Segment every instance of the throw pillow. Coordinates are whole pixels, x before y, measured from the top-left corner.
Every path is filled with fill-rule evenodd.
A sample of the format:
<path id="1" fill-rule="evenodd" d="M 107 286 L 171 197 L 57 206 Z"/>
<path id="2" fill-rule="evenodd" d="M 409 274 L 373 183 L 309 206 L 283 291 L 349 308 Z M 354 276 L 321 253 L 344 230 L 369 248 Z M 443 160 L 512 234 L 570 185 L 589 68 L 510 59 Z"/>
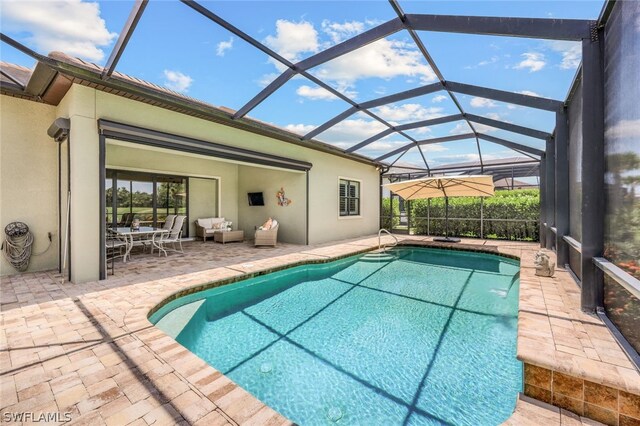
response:
<path id="1" fill-rule="evenodd" d="M 275 229 L 278 225 L 278 221 L 274 219 L 273 218 L 272 223 L 269 229 Z"/>
<path id="2" fill-rule="evenodd" d="M 272 219 L 270 217 L 262 226 L 263 229 L 268 230 L 271 228 L 272 223 Z"/>

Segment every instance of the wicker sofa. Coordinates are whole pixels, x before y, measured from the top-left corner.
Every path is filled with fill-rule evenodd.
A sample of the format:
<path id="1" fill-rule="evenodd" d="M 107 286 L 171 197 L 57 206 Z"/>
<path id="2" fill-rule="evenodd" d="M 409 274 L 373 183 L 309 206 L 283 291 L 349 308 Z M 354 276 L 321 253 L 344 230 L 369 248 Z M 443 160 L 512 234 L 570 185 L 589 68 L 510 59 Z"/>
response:
<path id="1" fill-rule="evenodd" d="M 196 229 L 196 236 L 204 238 L 205 243 L 208 237 L 213 237 L 216 231 L 221 231 L 226 224 L 225 218 L 200 218 L 195 221 Z"/>

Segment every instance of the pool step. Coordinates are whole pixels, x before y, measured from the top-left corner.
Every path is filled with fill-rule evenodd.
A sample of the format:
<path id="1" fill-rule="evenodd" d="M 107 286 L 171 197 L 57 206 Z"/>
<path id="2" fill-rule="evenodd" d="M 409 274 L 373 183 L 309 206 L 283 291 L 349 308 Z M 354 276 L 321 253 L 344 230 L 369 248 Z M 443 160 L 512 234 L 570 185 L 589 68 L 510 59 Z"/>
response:
<path id="1" fill-rule="evenodd" d="M 361 259 L 362 261 L 377 262 L 387 262 L 392 261 L 397 259 L 397 255 L 395 253 L 388 251 L 377 251 L 376 251 L 365 254 Z"/>

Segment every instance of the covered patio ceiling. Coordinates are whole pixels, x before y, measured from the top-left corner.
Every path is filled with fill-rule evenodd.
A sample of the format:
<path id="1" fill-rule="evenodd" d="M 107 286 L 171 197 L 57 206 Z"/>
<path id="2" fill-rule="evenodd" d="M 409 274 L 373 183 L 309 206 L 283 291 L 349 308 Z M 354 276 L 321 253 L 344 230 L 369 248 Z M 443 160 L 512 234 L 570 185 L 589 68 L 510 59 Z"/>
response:
<path id="1" fill-rule="evenodd" d="M 268 58 L 281 72 L 238 109 L 225 109 L 229 120 L 241 122 L 271 98 L 278 95 L 288 83 L 296 79 L 303 79 L 325 96 L 342 101 L 347 108 L 318 125 L 286 130 L 298 132 L 299 142 L 305 144 L 321 144 L 325 134 L 355 116 L 364 117 L 374 133 L 351 144 L 333 144 L 346 155 L 364 156 L 382 166 L 382 170 L 392 174 L 403 161 L 412 174 L 452 173 L 470 170 L 477 174 L 496 170 L 491 164 L 499 164 L 505 170 L 498 174 L 499 178 L 537 174 L 540 169 L 521 162 L 538 162 L 548 148 L 553 146 L 555 114 L 564 107 L 564 99 L 550 99 L 525 90 L 518 92 L 447 80 L 423 40 L 424 34 L 439 33 L 562 41 L 580 43 L 591 38 L 598 21 L 585 19 L 527 18 L 447 15 L 406 13 L 398 0 L 389 0 L 388 5 L 394 16 L 352 36 L 298 60 L 276 48 L 266 39 L 260 40 L 239 28 L 240 22 L 233 22 L 217 12 L 219 3 L 202 3 L 190 0 L 180 0 L 183 5 L 205 18 L 211 24 L 242 40 Z M 347 88 L 336 87 L 335 78 L 318 71 L 320 67 L 389 38 L 400 34 L 411 42 L 436 81 L 363 101 Z M 136 0 L 104 66 L 97 67 L 101 81 L 107 82 L 122 75 L 116 70 L 147 10 L 148 0 Z M 519 114 L 530 114 L 534 111 L 552 112 L 551 127 L 546 129 L 516 124 L 496 114 L 476 114 L 468 111 L 459 98 L 468 96 L 490 103 L 501 102 Z M 424 103 L 424 96 L 437 93 L 453 105 L 453 113 L 439 112 L 426 119 L 400 122 L 382 110 L 408 100 Z M 466 147 L 465 153 L 478 159 L 465 169 L 456 165 L 433 164 L 429 148 L 453 144 Z M 1 86 L 25 91 L 28 85 L 23 78 L 6 72 L 6 67 L 2 72 Z M 42 62 L 43 56 L 3 32 L 2 41 Z M 445 135 L 430 137 L 430 129 L 450 123 L 457 126 Z M 369 150 L 376 142 L 392 140 L 383 152 Z M 492 161 L 496 147 L 503 149 L 502 160 Z M 414 8 L 414 4 L 407 1 L 407 5 Z M 451 52 L 452 56 L 465 52 Z"/>

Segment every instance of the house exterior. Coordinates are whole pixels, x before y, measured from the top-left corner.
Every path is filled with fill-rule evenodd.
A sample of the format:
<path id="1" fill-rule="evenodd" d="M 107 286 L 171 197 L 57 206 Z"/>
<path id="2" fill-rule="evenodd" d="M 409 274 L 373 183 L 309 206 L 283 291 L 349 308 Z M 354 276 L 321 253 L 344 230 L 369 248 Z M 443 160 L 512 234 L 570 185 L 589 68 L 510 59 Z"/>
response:
<path id="1" fill-rule="evenodd" d="M 33 71 L 3 63 L 2 70 L 25 87 L 13 89 L 5 77 L 1 98 L 0 163 L 0 221 L 3 227 L 14 221 L 26 222 L 35 238 L 29 272 L 68 267 L 70 281 L 78 283 L 104 278 L 104 231 L 109 222 L 117 223 L 120 213 L 118 209 L 111 211 L 110 200 L 105 199 L 115 184 L 150 197 L 149 190 L 153 190 L 156 198 L 159 186 L 181 181 L 187 192 L 184 207 L 188 216 L 187 236 L 195 236 L 195 220 L 199 217 L 224 217 L 251 239 L 254 228 L 271 216 L 280 222 L 279 241 L 299 244 L 311 244 L 371 234 L 378 230 L 379 223 L 380 175 L 375 162 L 315 141 L 301 141 L 298 136 L 264 123 L 249 119 L 231 120 L 232 111 L 211 106 L 157 86 L 116 73 L 109 80 L 101 80 L 100 67 L 55 52 L 39 62 Z M 357 186 L 357 209 L 340 212 L 340 181 Z M 57 118 L 68 119 L 69 132 L 62 142 L 56 142 L 47 132 Z M 250 206 L 246 196 L 252 192 L 263 192 L 265 206 Z M 5 276 L 16 272 L 4 258 L 0 262 L 0 273 Z M 282 189 L 291 203 L 280 207 L 276 194 Z M 161 202 L 156 200 L 148 206 L 156 219 Z"/>

